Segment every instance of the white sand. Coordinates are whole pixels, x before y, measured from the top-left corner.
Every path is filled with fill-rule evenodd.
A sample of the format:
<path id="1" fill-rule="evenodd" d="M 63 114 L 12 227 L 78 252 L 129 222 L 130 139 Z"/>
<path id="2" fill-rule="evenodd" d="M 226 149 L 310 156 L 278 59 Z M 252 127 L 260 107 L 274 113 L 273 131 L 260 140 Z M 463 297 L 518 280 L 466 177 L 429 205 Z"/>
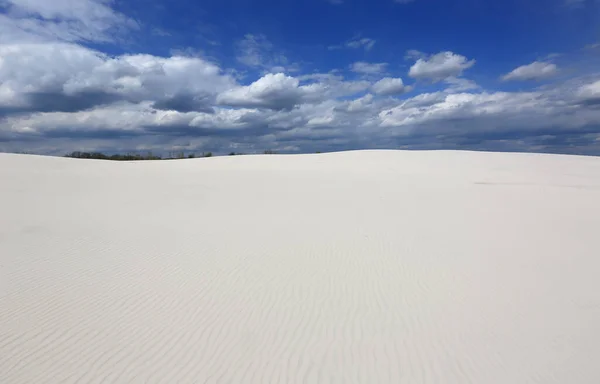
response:
<path id="1" fill-rule="evenodd" d="M 321 155 L 227 157 L 189 160 L 127 163 L 1 154 L 0 159 L 0 383 L 351 383 L 600 384 L 600 158 L 567 156 L 457 152 L 364 151 Z"/>

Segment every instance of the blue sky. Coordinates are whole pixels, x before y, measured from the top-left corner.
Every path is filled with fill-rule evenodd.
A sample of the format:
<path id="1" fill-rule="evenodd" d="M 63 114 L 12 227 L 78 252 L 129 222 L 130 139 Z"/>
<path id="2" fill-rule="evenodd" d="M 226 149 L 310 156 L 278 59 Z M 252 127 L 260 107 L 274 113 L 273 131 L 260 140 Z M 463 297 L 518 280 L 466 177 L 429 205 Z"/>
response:
<path id="1" fill-rule="evenodd" d="M 149 1 L 135 0 L 0 0 L 0 151 L 58 154 L 75 150 L 134 151 L 258 152 L 267 149 L 290 153 L 368 148 L 465 149 L 600 154 L 600 0 L 410 0 L 266 0 Z"/>

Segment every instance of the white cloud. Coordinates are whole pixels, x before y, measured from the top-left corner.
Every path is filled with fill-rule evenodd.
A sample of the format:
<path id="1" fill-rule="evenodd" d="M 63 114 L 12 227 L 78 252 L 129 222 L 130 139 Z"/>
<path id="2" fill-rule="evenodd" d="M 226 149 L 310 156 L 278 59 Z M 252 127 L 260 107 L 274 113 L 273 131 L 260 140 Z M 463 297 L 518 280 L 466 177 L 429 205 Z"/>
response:
<path id="1" fill-rule="evenodd" d="M 9 116 L 0 126 L 0 149 L 18 148 L 18 144 L 41 150 L 52 148 L 59 153 L 86 148 L 101 148 L 104 144 L 114 148 L 166 149 L 173 145 L 216 151 L 229 148 L 292 148 L 309 151 L 313 148 L 340 149 L 351 147 L 393 147 L 404 146 L 422 148 L 482 148 L 528 149 L 527 143 L 536 143 L 535 149 L 549 148 L 547 141 L 576 137 L 579 150 L 594 150 L 590 143 L 596 143 L 593 132 L 579 134 L 583 128 L 598 126 L 600 122 L 600 109 L 595 107 L 600 88 L 600 80 L 532 92 L 432 93 L 421 94 L 404 100 L 376 97 L 369 93 L 356 99 L 344 101 L 331 98 L 314 99 L 310 103 L 300 80 L 278 74 L 263 77 L 259 84 L 234 93 L 235 108 L 214 106 L 214 113 L 155 110 L 152 100 L 136 103 L 120 102 L 75 112 L 52 112 Z M 294 100 L 300 94 L 299 103 L 289 109 L 269 109 L 274 98 L 291 96 Z M 343 83 L 341 79 L 318 76 L 317 86 L 325 90 L 324 81 Z M 35 142 L 35 147 L 31 138 L 40 138 Z M 68 138 L 58 142 L 56 138 Z"/>
<path id="2" fill-rule="evenodd" d="M 373 48 L 376 43 L 376 40 L 369 38 L 363 37 L 365 38 L 356 37 L 340 45 L 333 45 L 328 47 L 328 50 L 337 50 L 346 48 L 353 49 L 364 49 L 365 51 L 369 51 Z"/>
<path id="3" fill-rule="evenodd" d="M 323 114 L 309 119 L 306 124 L 309 127 L 325 127 L 335 123 L 336 118 L 333 109 L 329 109 Z"/>
<path id="4" fill-rule="evenodd" d="M 366 94 L 366 95 L 357 99 L 348 102 L 344 109 L 346 111 L 352 113 L 356 113 L 365 112 L 369 110 L 372 106 L 372 102 L 374 98 L 372 94 Z"/>
<path id="5" fill-rule="evenodd" d="M 570 107 L 565 105 L 564 101 L 555 99 L 560 91 L 553 92 L 499 92 L 489 93 L 423 94 L 381 112 L 379 116 L 383 126 L 398 127 L 408 127 L 416 129 L 426 129 L 440 134 L 465 133 L 514 131 L 519 130 L 526 133 L 542 128 L 551 130 L 568 129 L 593 123 L 600 124 L 600 113 L 581 110 L 578 119 L 572 114 L 576 110 L 569 111 Z"/>
<path id="6" fill-rule="evenodd" d="M 218 129 L 222 131 L 227 130 L 246 129 L 252 126 L 256 121 L 260 121 L 264 118 L 258 110 L 250 108 L 234 109 L 223 109 L 219 108 L 212 114 L 198 114 L 191 120 L 189 124 L 191 127 L 202 128 L 212 130 Z"/>
<path id="7" fill-rule="evenodd" d="M 154 108 L 184 112 L 212 112 L 216 103 L 238 107 L 245 106 L 278 109 L 289 109 L 300 103 L 314 103 L 325 99 L 349 96 L 365 90 L 371 85 L 368 81 L 344 81 L 342 77 L 329 74 L 296 78 L 279 73 L 266 75 L 248 86 L 242 86 L 217 66 L 198 57 L 173 56 L 165 58 L 148 55 L 126 55 L 111 57 L 90 49 L 67 43 L 24 43 L 0 46 L 0 110 L 9 113 L 32 111 L 49 112 L 74 112 L 121 101 L 137 103 L 149 100 Z"/>
<path id="8" fill-rule="evenodd" d="M 453 77 L 449 77 L 444 80 L 445 83 L 449 85 L 449 86 L 445 91 L 450 93 L 461 92 L 468 90 L 480 89 L 479 85 L 475 82 L 469 79 Z"/>
<path id="9" fill-rule="evenodd" d="M 311 89 L 315 86 L 300 86 L 298 79 L 280 73 L 276 74 L 267 74 L 258 80 L 247 86 L 242 86 L 225 91 L 218 95 L 217 100 L 218 104 L 239 107 L 252 107 L 267 108 L 276 110 L 283 109 L 290 109 L 301 102 L 304 96 L 313 93 Z"/>
<path id="10" fill-rule="evenodd" d="M 537 80 L 541 80 L 549 78 L 555 76 L 558 72 L 558 68 L 555 64 L 543 62 L 537 62 L 537 61 L 530 64 L 521 66 L 515 69 L 501 78 L 505 81 L 514 81 Z"/>
<path id="11" fill-rule="evenodd" d="M 334 110 L 339 113 L 337 116 L 338 126 L 344 125 L 355 128 L 367 127 L 374 132 L 377 130 L 379 125 L 378 114 L 382 109 L 391 107 L 397 105 L 398 101 L 392 98 L 387 98 L 377 97 L 370 93 L 369 93 L 354 99 L 343 101 L 337 101 Z"/>
<path id="12" fill-rule="evenodd" d="M 8 125 L 13 130 L 21 130 L 25 127 L 29 128 L 28 134 L 46 134 L 50 136 L 62 134 L 76 138 L 80 135 L 84 137 L 94 135 L 102 137 L 105 132 L 126 135 L 149 135 L 161 134 L 168 135 L 182 129 L 190 134 L 201 129 L 216 131 L 227 131 L 251 128 L 259 118 L 262 122 L 265 118 L 258 110 L 245 108 L 237 109 L 229 109 L 217 108 L 214 113 L 165 111 L 153 109 L 150 102 L 135 104 L 125 102 L 99 107 L 92 110 L 80 111 L 71 113 L 63 112 L 36 113 L 25 117 L 9 118 Z"/>
<path id="13" fill-rule="evenodd" d="M 72 44 L 62 43 L 20 43 L 22 44 L 0 45 L 0 95 L 13 95 L 9 98 L 0 96 L 0 108 L 10 108 L 14 110 L 69 111 L 88 108 L 120 100 L 139 102 L 147 100 L 166 103 L 176 109 L 179 103 L 183 109 L 207 109 L 218 92 L 234 87 L 236 83 L 231 77 L 223 74 L 219 67 L 200 58 L 178 57 L 163 58 L 149 55 L 127 55 L 110 57 L 96 51 Z"/>
<path id="14" fill-rule="evenodd" d="M 600 104 L 600 80 L 589 84 L 585 84 L 579 87 L 577 91 L 577 95 L 582 102 L 589 103 Z"/>
<path id="15" fill-rule="evenodd" d="M 441 52 L 426 58 L 419 58 L 409 70 L 409 76 L 418 79 L 425 79 L 433 81 L 441 81 L 447 78 L 460 76 L 463 71 L 471 67 L 475 64 L 475 60 L 469 60 L 464 56 L 447 51 L 449 52 Z"/>
<path id="16" fill-rule="evenodd" d="M 366 38 L 361 38 L 359 39 L 355 39 L 348 42 L 346 44 L 347 47 L 356 49 L 361 48 L 362 48 L 366 51 L 368 51 L 372 49 L 376 42 L 374 39 Z"/>
<path id="17" fill-rule="evenodd" d="M 584 49 L 587 50 L 594 50 L 600 48 L 600 42 L 598 43 L 594 43 L 585 45 Z"/>
<path id="18" fill-rule="evenodd" d="M 136 21 L 116 11 L 110 7 L 110 0 L 79 0 L 75 2 L 71 0 L 3 0 L 3 4 L 6 8 L 6 15 L 0 15 L 0 42 L 33 41 L 43 39 L 54 39 L 70 41 L 109 42 L 124 35 L 128 30 L 139 28 Z"/>
<path id="19" fill-rule="evenodd" d="M 386 77 L 376 82 L 372 87 L 373 92 L 380 95 L 395 95 L 404 93 L 407 91 L 407 87 L 404 84 L 402 78 L 392 78 Z"/>
<path id="20" fill-rule="evenodd" d="M 353 72 L 365 74 L 377 74 L 381 73 L 385 71 L 388 64 L 386 63 L 374 63 L 360 62 L 356 62 L 351 65 L 351 69 Z"/>
<path id="21" fill-rule="evenodd" d="M 167 111 L 156 113 L 150 108 L 149 103 L 136 105 L 128 103 L 122 103 L 99 107 L 92 110 L 73 112 L 45 112 L 32 114 L 24 117 L 14 117 L 9 119 L 9 126 L 13 129 L 20 127 L 28 127 L 36 133 L 51 133 L 57 131 L 77 131 L 74 133 L 84 134 L 87 132 L 99 130 L 115 130 L 128 131 L 132 132 L 138 130 L 154 121 L 159 121 L 164 118 L 168 118 L 169 114 Z"/>
<path id="22" fill-rule="evenodd" d="M 312 85 L 313 89 L 313 93 L 315 97 L 320 97 L 322 100 L 327 99 L 334 99 L 340 97 L 344 97 L 351 96 L 366 90 L 371 87 L 371 82 L 364 80 L 346 81 L 342 76 L 329 73 L 325 74 L 315 74 L 299 76 L 298 79 L 303 82 L 308 82 L 308 85 Z"/>
<path id="23" fill-rule="evenodd" d="M 428 57 L 426 56 L 428 55 L 420 51 L 413 49 L 407 51 L 404 57 L 405 60 L 415 60 Z"/>
<path id="24" fill-rule="evenodd" d="M 242 40 L 238 42 L 238 51 L 237 60 L 243 64 L 253 67 L 263 66 L 266 60 L 265 56 L 273 49 L 272 43 L 263 35 L 259 35 L 247 34 Z"/>
<path id="25" fill-rule="evenodd" d="M 168 31 L 164 29 L 156 27 L 152 29 L 151 34 L 155 36 L 164 37 L 169 37 L 173 35 Z"/>

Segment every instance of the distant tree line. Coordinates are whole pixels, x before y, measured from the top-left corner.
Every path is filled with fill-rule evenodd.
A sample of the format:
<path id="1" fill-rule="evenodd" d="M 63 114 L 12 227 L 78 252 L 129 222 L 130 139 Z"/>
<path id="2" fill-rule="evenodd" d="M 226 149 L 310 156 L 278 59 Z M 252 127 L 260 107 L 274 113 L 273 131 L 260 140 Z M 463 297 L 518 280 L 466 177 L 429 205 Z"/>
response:
<path id="1" fill-rule="evenodd" d="M 150 153 L 144 154 L 117 154 L 109 155 L 99 152 L 86 152 L 76 151 L 65 155 L 65 157 L 83 159 L 98 159 L 102 160 L 125 161 L 152 160 L 164 160 L 188 158 L 205 157 L 211 157 L 213 156 L 212 152 L 207 152 L 197 156 L 195 153 L 185 154 L 183 152 L 171 153 L 168 157 L 164 157 Z"/>
<path id="2" fill-rule="evenodd" d="M 213 152 L 204 152 L 198 155 L 196 153 L 172 152 L 166 158 L 159 155 L 155 155 L 150 152 L 143 154 L 136 153 L 106 155 L 106 154 L 99 152 L 88 152 L 76 151 L 65 155 L 65 157 L 83 159 L 98 159 L 102 160 L 125 161 L 154 160 L 165 160 L 178 159 L 202 157 L 213 157 Z M 272 150 L 265 150 L 263 154 L 276 154 L 276 152 Z M 243 153 L 230 152 L 229 156 L 239 155 L 243 155 Z"/>

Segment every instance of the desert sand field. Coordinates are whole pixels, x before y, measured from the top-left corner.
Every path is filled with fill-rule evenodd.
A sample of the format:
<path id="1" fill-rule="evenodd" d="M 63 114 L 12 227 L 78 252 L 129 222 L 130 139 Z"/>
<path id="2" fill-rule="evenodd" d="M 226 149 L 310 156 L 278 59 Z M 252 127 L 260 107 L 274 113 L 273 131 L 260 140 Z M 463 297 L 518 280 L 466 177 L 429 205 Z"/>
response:
<path id="1" fill-rule="evenodd" d="M 239 156 L 163 161 L 117 162 L 0 154 L 0 384 L 75 383 L 303 383 L 600 384 L 600 157 L 439 151 L 434 152 L 358 151 L 330 154 Z"/>

